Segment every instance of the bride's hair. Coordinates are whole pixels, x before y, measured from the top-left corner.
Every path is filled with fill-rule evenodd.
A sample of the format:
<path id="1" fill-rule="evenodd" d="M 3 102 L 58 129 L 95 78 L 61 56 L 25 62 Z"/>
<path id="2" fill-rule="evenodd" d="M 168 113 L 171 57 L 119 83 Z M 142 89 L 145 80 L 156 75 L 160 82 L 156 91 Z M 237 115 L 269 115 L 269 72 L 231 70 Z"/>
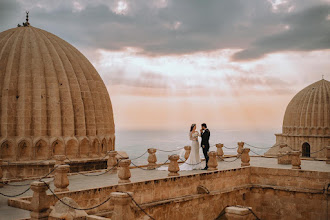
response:
<path id="1" fill-rule="evenodd" d="M 191 133 L 193 129 L 196 125 L 196 124 L 192 124 L 190 130 Z"/>

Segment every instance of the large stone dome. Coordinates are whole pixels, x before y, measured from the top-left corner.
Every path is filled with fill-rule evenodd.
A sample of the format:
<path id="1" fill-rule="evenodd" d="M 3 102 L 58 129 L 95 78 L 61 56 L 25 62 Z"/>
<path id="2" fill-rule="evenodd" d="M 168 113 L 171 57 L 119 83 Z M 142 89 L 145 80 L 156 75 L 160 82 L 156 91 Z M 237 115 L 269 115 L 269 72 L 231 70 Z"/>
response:
<path id="1" fill-rule="evenodd" d="M 295 95 L 288 105 L 284 116 L 282 132 L 284 134 L 307 135 L 329 135 L 330 121 L 330 82 L 323 79 L 308 86 Z"/>
<path id="2" fill-rule="evenodd" d="M 114 148 L 115 131 L 111 101 L 105 85 L 100 76 L 87 58 L 74 47 L 57 36 L 43 30 L 30 26 L 10 29 L 0 33 L 0 137 L 0 158 L 11 160 L 32 160 L 49 159 L 58 154 L 65 154 L 70 158 L 91 157 L 99 157 L 107 151 Z"/>

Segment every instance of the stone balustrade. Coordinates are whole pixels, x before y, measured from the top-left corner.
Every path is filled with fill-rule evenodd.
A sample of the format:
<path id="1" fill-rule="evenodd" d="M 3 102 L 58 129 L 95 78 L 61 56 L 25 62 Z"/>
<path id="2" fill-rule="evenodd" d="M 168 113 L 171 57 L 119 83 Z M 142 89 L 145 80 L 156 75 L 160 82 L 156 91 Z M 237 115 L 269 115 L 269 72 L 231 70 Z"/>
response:
<path id="1" fill-rule="evenodd" d="M 0 188 L 4 187 L 3 186 L 3 176 L 2 165 L 3 161 L 4 160 L 0 159 Z"/>
<path id="2" fill-rule="evenodd" d="M 119 179 L 118 183 L 130 183 L 131 181 L 130 182 L 131 173 L 129 167 L 131 163 L 131 160 L 125 159 L 126 160 L 121 160 L 119 163 L 119 170 L 118 175 Z"/>
<path id="3" fill-rule="evenodd" d="M 118 161 L 116 157 L 117 155 L 117 151 L 109 151 L 108 153 L 107 168 L 110 174 L 116 174 L 117 172 Z"/>
<path id="4" fill-rule="evenodd" d="M 58 165 L 55 171 L 54 182 L 55 187 L 55 192 L 62 192 L 69 191 L 69 189 L 67 188 L 69 185 L 68 173 L 70 168 L 70 166 L 68 165 Z"/>
<path id="5" fill-rule="evenodd" d="M 214 151 L 210 151 L 208 154 L 209 158 L 208 165 L 208 169 L 209 171 L 213 171 L 217 170 L 218 163 L 217 160 L 217 153 Z"/>
<path id="6" fill-rule="evenodd" d="M 184 148 L 185 152 L 184 157 L 186 161 L 188 159 L 191 152 L 191 146 L 185 146 Z"/>
<path id="7" fill-rule="evenodd" d="M 178 163 L 179 157 L 179 155 L 169 155 L 168 158 L 170 161 L 170 163 L 168 167 L 168 172 L 169 170 L 168 176 L 179 176 L 179 175 L 178 171 L 180 170 L 179 167 Z"/>
<path id="8" fill-rule="evenodd" d="M 114 205 L 114 208 L 113 213 L 111 219 L 114 220 L 133 220 L 134 218 L 134 213 L 131 205 L 132 201 L 131 195 L 132 197 L 134 193 L 130 192 L 127 193 L 123 192 L 113 192 L 109 195 L 111 196 L 111 200 Z"/>
<path id="9" fill-rule="evenodd" d="M 149 148 L 148 151 L 149 154 L 148 158 L 148 162 L 147 169 L 152 170 L 156 168 L 157 166 L 156 161 L 157 163 L 157 158 L 155 153 L 156 153 L 157 150 L 154 148 Z"/>
<path id="10" fill-rule="evenodd" d="M 243 148 L 241 158 L 241 167 L 250 166 L 250 155 L 249 157 L 250 148 Z"/>
<path id="11" fill-rule="evenodd" d="M 224 154 L 223 149 L 224 144 L 218 143 L 220 144 L 216 144 L 217 152 L 217 156 L 219 161 L 223 161 L 224 159 L 223 158 Z"/>
<path id="12" fill-rule="evenodd" d="M 238 157 L 242 154 L 244 145 L 244 142 L 238 142 L 237 157 Z"/>
<path id="13" fill-rule="evenodd" d="M 327 160 L 326 158 L 326 164 L 330 164 L 330 146 L 327 146 L 326 151 L 327 151 L 326 156 Z"/>
<path id="14" fill-rule="evenodd" d="M 292 170 L 293 169 L 301 169 L 301 161 L 300 156 L 301 152 L 299 151 L 293 151 L 289 153 L 291 157 Z"/>
<path id="15" fill-rule="evenodd" d="M 64 155 L 56 155 L 54 156 L 55 162 L 55 166 L 60 165 L 64 165 L 65 163 L 66 156 Z"/>
<path id="16" fill-rule="evenodd" d="M 30 203 L 30 207 L 29 207 L 31 211 L 30 214 L 31 218 L 29 219 L 33 220 L 48 219 L 48 218 L 50 211 L 50 205 L 49 198 L 46 193 L 48 189 L 47 185 L 45 185 L 50 183 L 48 182 L 45 183 L 40 181 L 36 181 L 31 183 L 31 190 L 33 191 L 33 195 Z"/>

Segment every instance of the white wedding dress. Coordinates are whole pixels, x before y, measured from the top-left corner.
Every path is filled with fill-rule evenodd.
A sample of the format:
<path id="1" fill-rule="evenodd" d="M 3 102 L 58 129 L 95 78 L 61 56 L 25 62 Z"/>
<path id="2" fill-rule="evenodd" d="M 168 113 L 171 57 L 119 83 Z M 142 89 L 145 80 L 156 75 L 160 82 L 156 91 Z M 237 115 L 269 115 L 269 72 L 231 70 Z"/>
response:
<path id="1" fill-rule="evenodd" d="M 198 140 L 199 134 L 196 130 L 195 132 L 191 132 L 189 133 L 189 137 L 192 142 L 191 146 L 191 150 L 190 154 L 188 158 L 184 163 L 179 166 L 180 170 L 181 171 L 185 171 L 196 170 L 201 169 L 201 161 L 199 153 L 199 142 Z M 162 170 L 162 171 L 166 170 L 167 172 L 168 168 L 167 166 L 163 166 L 156 169 L 158 170 Z"/>

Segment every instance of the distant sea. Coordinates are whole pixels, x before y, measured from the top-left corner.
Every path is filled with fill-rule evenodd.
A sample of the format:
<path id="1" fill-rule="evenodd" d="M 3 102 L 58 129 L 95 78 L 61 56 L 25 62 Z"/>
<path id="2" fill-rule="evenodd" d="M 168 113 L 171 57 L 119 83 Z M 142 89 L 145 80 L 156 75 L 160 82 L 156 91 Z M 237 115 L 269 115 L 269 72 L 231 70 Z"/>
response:
<path id="1" fill-rule="evenodd" d="M 188 131 L 182 130 L 175 131 L 165 130 L 116 130 L 116 151 L 124 151 L 133 159 L 141 155 L 149 148 L 155 148 L 167 151 L 179 149 L 187 145 L 191 145 L 191 142 L 188 137 Z M 211 133 L 210 141 L 211 149 L 209 149 L 216 151 L 215 143 L 223 143 L 226 147 L 233 148 L 237 146 L 237 142 L 242 141 L 261 148 L 270 148 L 275 142 L 275 136 L 274 134 L 279 132 L 279 130 L 267 130 L 259 131 L 253 130 L 249 131 L 237 130 L 225 130 L 221 129 L 215 130 L 210 129 Z M 170 152 L 161 152 L 159 151 L 156 153 L 157 157 L 157 163 L 164 163 L 167 159 L 168 155 L 176 153 L 180 154 L 180 151 Z M 147 164 L 148 153 L 140 158 L 132 161 L 138 165 Z M 237 154 L 236 150 L 223 148 L 225 154 Z M 250 148 L 258 154 L 264 154 L 267 150 Z M 200 149 L 200 156 L 203 157 L 203 155 Z M 252 151 L 249 155 L 255 155 Z"/>

